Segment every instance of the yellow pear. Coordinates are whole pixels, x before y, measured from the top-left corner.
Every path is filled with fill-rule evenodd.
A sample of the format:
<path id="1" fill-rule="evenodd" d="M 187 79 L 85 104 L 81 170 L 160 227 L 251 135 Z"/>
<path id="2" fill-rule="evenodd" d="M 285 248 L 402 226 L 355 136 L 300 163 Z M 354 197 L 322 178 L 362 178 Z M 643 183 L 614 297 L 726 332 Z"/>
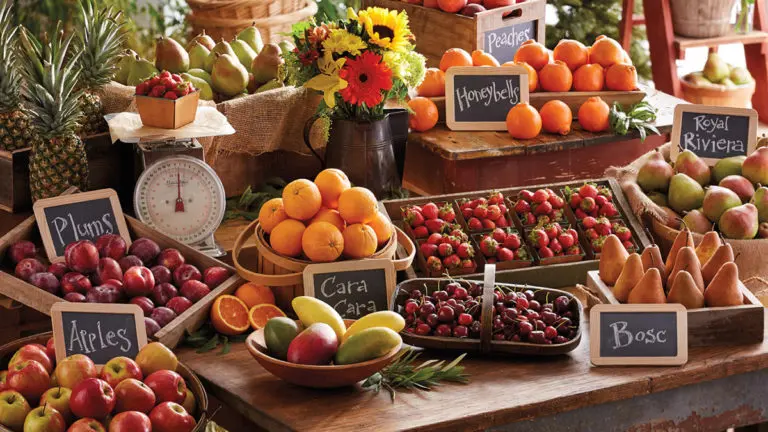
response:
<path id="1" fill-rule="evenodd" d="M 678 272 L 673 282 L 667 298 L 667 303 L 680 303 L 688 309 L 695 309 L 704 307 L 705 303 L 703 294 L 696 284 L 693 277 L 686 270 Z"/>
<path id="2" fill-rule="evenodd" d="M 696 247 L 695 251 L 701 266 L 705 265 L 716 251 L 718 247 L 722 245 L 721 240 L 717 232 L 709 231 L 704 235 L 700 244 Z"/>
<path id="3" fill-rule="evenodd" d="M 607 237 L 602 248 L 599 264 L 599 273 L 601 280 L 609 286 L 613 286 L 616 282 L 624 267 L 629 255 L 619 238 L 612 234 Z"/>
<path id="4" fill-rule="evenodd" d="M 726 263 L 734 261 L 734 254 L 731 245 L 726 243 L 717 248 L 715 252 L 705 265 L 702 266 L 702 275 L 704 282 L 708 285 L 712 280 L 720 268 Z"/>
<path id="5" fill-rule="evenodd" d="M 662 284 L 661 276 L 659 270 L 655 268 L 651 268 L 646 272 L 636 286 L 631 291 L 628 298 L 628 303 L 632 304 L 645 303 L 666 303 L 666 299 Z"/>
<path id="6" fill-rule="evenodd" d="M 640 256 L 636 253 L 632 253 L 628 258 L 617 280 L 615 285 L 612 290 L 615 297 L 620 303 L 626 303 L 630 292 L 638 283 L 642 279 L 644 272 Z"/>
<path id="7" fill-rule="evenodd" d="M 704 294 L 705 302 L 709 307 L 737 306 L 743 304 L 743 295 L 739 287 L 738 272 L 738 268 L 736 264 L 732 262 L 726 262 L 718 271 L 708 286 Z"/>
<path id="8" fill-rule="evenodd" d="M 680 249 L 687 246 L 688 247 L 695 248 L 692 235 L 686 226 L 682 228 L 675 239 L 667 257 L 665 266 L 666 274 L 670 274 L 676 261 L 677 254 Z"/>
<path id="9" fill-rule="evenodd" d="M 677 274 L 681 271 L 687 271 L 693 278 L 699 290 L 703 293 L 705 286 L 701 272 L 701 268 L 697 257 L 696 256 L 694 248 L 686 246 L 680 249 L 677 255 L 675 265 L 667 280 L 667 286 L 670 287 L 674 281 Z"/>
<path id="10" fill-rule="evenodd" d="M 651 268 L 658 268 L 663 282 L 667 280 L 667 275 L 664 261 L 661 254 L 660 248 L 656 244 L 652 244 L 645 247 L 641 255 L 641 258 L 643 266 L 643 271 L 646 271 Z"/>

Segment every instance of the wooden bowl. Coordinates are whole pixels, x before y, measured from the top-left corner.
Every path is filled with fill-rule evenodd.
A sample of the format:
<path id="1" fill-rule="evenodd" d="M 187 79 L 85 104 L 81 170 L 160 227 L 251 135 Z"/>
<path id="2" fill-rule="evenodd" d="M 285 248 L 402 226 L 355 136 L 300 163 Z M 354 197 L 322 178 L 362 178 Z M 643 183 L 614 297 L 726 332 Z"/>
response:
<path id="1" fill-rule="evenodd" d="M 366 362 L 347 365 L 327 365 L 319 366 L 295 364 L 272 357 L 267 352 L 263 328 L 250 334 L 246 341 L 246 348 L 262 367 L 272 374 L 290 383 L 300 386 L 314 388 L 333 388 L 350 386 L 369 377 L 382 369 L 394 360 L 401 348 L 402 343 L 383 356 Z M 349 327 L 355 320 L 345 320 L 345 324 Z"/>

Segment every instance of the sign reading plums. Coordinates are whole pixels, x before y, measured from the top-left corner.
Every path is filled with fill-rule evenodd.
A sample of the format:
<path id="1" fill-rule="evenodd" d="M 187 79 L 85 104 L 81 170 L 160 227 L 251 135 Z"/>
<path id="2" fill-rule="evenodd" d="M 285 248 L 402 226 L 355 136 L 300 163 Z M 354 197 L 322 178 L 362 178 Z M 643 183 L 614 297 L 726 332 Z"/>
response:
<path id="1" fill-rule="evenodd" d="M 680 365 L 686 363 L 688 358 L 687 317 L 687 310 L 681 304 L 625 304 L 615 305 L 601 304 L 593 307 L 590 312 L 590 355 L 592 364 L 596 366 L 625 365 Z"/>
<path id="2" fill-rule="evenodd" d="M 305 295 L 317 298 L 330 305 L 345 319 L 358 319 L 371 313 L 389 309 L 388 302 L 395 287 L 395 271 L 391 260 L 379 259 L 308 265 L 303 272 Z"/>
<path id="3" fill-rule="evenodd" d="M 735 156 L 745 156 L 751 154 L 756 147 L 758 117 L 756 110 L 700 105 L 677 105 L 675 109 L 671 138 L 670 159 L 675 161 L 679 153 L 688 149 L 709 163 L 714 164 L 720 159 Z"/>
<path id="4" fill-rule="evenodd" d="M 520 66 L 507 66 L 503 67 L 455 67 L 449 68 L 446 74 L 446 124 L 450 130 L 496 130 L 503 131 L 507 130 L 506 123 L 507 114 L 511 108 L 521 102 L 528 102 L 527 70 Z"/>
<path id="5" fill-rule="evenodd" d="M 501 64 L 513 60 L 518 49 L 526 40 L 535 40 L 544 44 L 545 22 L 545 2 L 526 2 L 501 7 L 478 13 L 475 18 L 478 24 L 478 47 L 495 57 Z"/>
<path id="6" fill-rule="evenodd" d="M 89 240 L 94 241 L 99 237 L 105 234 L 119 234 L 130 245 L 130 237 L 116 192 L 112 188 L 61 196 L 37 201 L 33 207 L 36 220 L 40 230 L 42 240 L 48 257 L 51 262 L 63 257 L 66 246 L 71 243 L 82 240 Z"/>
<path id="7" fill-rule="evenodd" d="M 95 364 L 102 365 L 112 358 L 120 356 L 134 358 L 147 342 L 143 311 L 135 304 L 100 304 L 59 302 L 52 305 L 51 312 L 53 335 L 57 362 L 75 354 L 84 354 L 93 360 Z"/>

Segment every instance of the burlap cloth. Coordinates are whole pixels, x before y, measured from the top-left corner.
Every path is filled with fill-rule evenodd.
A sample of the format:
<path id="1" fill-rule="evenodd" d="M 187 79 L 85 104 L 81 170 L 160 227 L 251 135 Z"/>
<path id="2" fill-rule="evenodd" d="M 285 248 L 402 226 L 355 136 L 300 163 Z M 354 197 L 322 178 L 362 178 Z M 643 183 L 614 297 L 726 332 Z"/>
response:
<path id="1" fill-rule="evenodd" d="M 670 226 L 679 226 L 679 221 L 670 209 L 664 209 L 652 202 L 636 183 L 637 172 L 653 151 L 644 155 L 625 167 L 612 167 L 606 170 L 606 175 L 617 179 L 628 201 L 633 212 L 653 234 L 654 237 L 662 249 L 666 253 L 679 232 Z M 726 240 L 732 246 L 739 270 L 741 280 L 746 281 L 752 278 L 768 278 L 768 239 L 738 240 L 730 240 Z M 670 144 L 666 143 L 658 148 L 662 153 L 668 162 Z M 694 233 L 694 241 L 697 245 L 704 236 Z M 753 285 L 750 289 L 754 291 L 757 285 Z M 768 294 L 768 286 L 765 289 Z"/>

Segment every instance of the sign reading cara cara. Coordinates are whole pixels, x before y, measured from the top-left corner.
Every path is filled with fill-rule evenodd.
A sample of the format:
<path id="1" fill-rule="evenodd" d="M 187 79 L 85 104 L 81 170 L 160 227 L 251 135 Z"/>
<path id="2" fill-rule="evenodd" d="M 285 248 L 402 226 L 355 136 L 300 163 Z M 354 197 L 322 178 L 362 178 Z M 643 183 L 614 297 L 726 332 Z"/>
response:
<path id="1" fill-rule="evenodd" d="M 752 109 L 748 109 L 695 105 L 677 105 L 675 109 L 671 138 L 670 159 L 675 162 L 678 153 L 688 149 L 710 164 L 714 164 L 720 159 L 735 156 L 745 156 L 750 154 L 756 149 L 757 129 L 757 112 Z"/>

